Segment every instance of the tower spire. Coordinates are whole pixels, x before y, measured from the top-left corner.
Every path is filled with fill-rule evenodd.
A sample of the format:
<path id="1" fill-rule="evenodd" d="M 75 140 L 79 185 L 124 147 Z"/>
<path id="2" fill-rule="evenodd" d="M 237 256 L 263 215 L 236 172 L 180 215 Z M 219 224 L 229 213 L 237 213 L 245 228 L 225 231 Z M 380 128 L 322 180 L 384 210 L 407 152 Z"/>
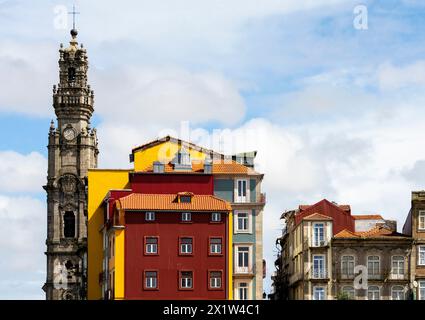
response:
<path id="1" fill-rule="evenodd" d="M 77 31 L 75 25 L 75 16 L 78 14 L 80 14 L 80 12 L 76 12 L 75 9 L 75 5 L 73 5 L 73 11 L 68 13 L 68 14 L 72 14 L 73 16 L 73 29 L 71 30 L 71 34 L 74 38 L 74 32 L 76 37 L 77 34 Z"/>

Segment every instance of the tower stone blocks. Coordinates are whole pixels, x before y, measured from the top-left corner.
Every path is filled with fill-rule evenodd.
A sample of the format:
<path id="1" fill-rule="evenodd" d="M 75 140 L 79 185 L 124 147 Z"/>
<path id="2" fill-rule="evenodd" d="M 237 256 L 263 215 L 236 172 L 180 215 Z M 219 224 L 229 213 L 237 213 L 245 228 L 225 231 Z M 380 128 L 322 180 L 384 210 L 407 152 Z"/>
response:
<path id="1" fill-rule="evenodd" d="M 86 299 L 87 241 L 87 172 L 89 168 L 96 168 L 98 152 L 96 130 L 90 127 L 90 119 L 93 113 L 94 94 L 87 82 L 88 59 L 85 50 L 81 44 L 80 48 L 76 39 L 77 31 L 73 29 L 71 33 L 72 38 L 69 46 L 65 49 L 61 44 L 59 63 L 59 86 L 53 86 L 53 105 L 57 119 L 57 127 L 52 120 L 48 137 L 48 168 L 47 183 L 44 187 L 47 193 L 47 252 L 47 279 L 43 287 L 47 300 Z"/>

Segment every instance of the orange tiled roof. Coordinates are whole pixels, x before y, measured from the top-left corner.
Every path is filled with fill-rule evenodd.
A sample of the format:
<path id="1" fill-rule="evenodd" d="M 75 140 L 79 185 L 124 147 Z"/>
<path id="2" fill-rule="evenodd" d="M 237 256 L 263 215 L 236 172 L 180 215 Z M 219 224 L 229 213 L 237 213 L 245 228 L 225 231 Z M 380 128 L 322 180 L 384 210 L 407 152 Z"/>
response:
<path id="1" fill-rule="evenodd" d="M 351 209 L 350 205 L 340 205 L 332 203 L 341 209 L 345 211 L 350 211 Z M 299 205 L 299 210 L 302 211 L 303 211 L 309 208 L 314 205 Z"/>
<path id="2" fill-rule="evenodd" d="M 302 219 L 304 220 L 333 220 L 333 218 L 319 213 L 314 213 L 312 214 L 307 216 Z"/>
<path id="3" fill-rule="evenodd" d="M 380 215 L 352 215 L 352 217 L 356 220 L 383 220 L 383 217 Z"/>
<path id="4" fill-rule="evenodd" d="M 144 194 L 135 193 L 121 198 L 116 201 L 117 207 L 126 210 L 141 210 L 164 211 L 231 211 L 230 203 L 211 195 L 193 195 L 191 203 L 179 203 L 177 200 L 177 194 Z"/>
<path id="5" fill-rule="evenodd" d="M 220 160 L 218 161 L 214 161 L 212 166 L 212 170 L 213 174 L 246 174 L 250 173 L 255 174 L 257 173 L 255 171 L 245 166 L 234 161 L 224 161 Z M 187 172 L 202 173 L 204 169 L 204 163 L 196 160 L 192 162 L 192 170 L 185 171 Z M 173 164 L 169 163 L 164 165 L 164 171 L 167 173 L 171 173 L 175 172 Z M 149 165 L 149 166 L 142 170 L 142 172 L 153 172 L 153 165 Z M 177 172 L 186 172 L 181 170 L 180 170 Z"/>
<path id="6" fill-rule="evenodd" d="M 381 238 L 402 237 L 406 237 L 406 235 L 393 231 L 382 226 L 377 226 L 367 231 L 361 232 L 351 232 L 346 229 L 343 230 L 334 236 L 336 238 Z"/>

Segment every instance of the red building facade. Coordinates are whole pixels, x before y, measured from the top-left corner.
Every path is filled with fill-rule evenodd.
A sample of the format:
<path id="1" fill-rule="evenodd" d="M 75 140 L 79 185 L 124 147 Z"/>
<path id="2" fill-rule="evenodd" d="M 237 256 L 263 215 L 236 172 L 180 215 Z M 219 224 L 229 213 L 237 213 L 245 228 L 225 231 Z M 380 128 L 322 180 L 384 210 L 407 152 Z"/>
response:
<path id="1" fill-rule="evenodd" d="M 105 200 L 106 206 L 107 229 L 120 228 L 125 229 L 124 252 L 124 299 L 227 299 L 229 294 L 229 247 L 230 237 L 229 216 L 231 208 L 229 203 L 213 196 L 213 179 L 211 174 L 181 172 L 171 173 L 133 172 L 130 176 L 130 188 L 126 190 L 111 190 Z M 112 271 L 109 276 L 112 292 L 115 275 L 113 271 L 114 264 L 109 261 L 109 267 Z M 108 246 L 117 248 L 112 237 L 108 242 Z M 117 253 L 111 251 L 109 256 L 113 257 Z"/>

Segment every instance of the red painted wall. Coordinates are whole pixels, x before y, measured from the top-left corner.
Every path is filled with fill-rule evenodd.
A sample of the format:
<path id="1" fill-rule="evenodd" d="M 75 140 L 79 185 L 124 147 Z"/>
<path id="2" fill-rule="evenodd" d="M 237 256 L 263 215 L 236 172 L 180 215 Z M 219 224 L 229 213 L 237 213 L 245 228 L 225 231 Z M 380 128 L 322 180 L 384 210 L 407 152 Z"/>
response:
<path id="1" fill-rule="evenodd" d="M 207 194 L 214 195 L 213 184 L 213 175 L 195 174 L 135 174 L 131 176 L 131 187 L 135 193 L 151 193 L 166 194 L 184 191 L 194 192 L 196 194 Z"/>
<path id="2" fill-rule="evenodd" d="M 108 218 L 111 220 L 116 207 L 115 202 L 115 200 L 128 195 L 132 193 L 132 191 L 128 190 L 111 190 L 109 196 L 108 200 L 109 206 Z M 106 221 L 106 219 L 108 217 L 104 217 Z"/>
<path id="3" fill-rule="evenodd" d="M 222 214 L 223 223 L 210 223 L 210 213 L 192 213 L 192 223 L 180 223 L 180 213 L 166 213 L 156 212 L 156 222 L 145 222 L 143 212 L 126 212 L 125 253 L 125 299 L 226 299 L 228 270 L 227 266 L 228 262 L 227 233 L 228 215 Z M 155 270 L 159 272 L 158 282 L 160 287 L 155 291 L 143 289 L 143 270 Z M 144 255 L 144 236 L 159 236 L 159 255 L 155 256 Z M 188 270 L 193 271 L 193 278 L 194 288 L 190 291 L 179 290 L 179 270 Z M 222 270 L 222 290 L 208 290 L 208 270 Z M 179 256 L 179 238 L 183 236 L 193 237 L 193 256 Z M 209 256 L 209 237 L 222 237 L 222 256 Z"/>
<path id="4" fill-rule="evenodd" d="M 295 222 L 297 226 L 301 222 L 303 218 L 315 213 L 318 213 L 323 215 L 328 216 L 333 218 L 333 236 L 344 229 L 354 232 L 355 223 L 350 211 L 345 211 L 334 204 L 325 199 L 324 199 L 302 211 L 295 216 Z"/>

